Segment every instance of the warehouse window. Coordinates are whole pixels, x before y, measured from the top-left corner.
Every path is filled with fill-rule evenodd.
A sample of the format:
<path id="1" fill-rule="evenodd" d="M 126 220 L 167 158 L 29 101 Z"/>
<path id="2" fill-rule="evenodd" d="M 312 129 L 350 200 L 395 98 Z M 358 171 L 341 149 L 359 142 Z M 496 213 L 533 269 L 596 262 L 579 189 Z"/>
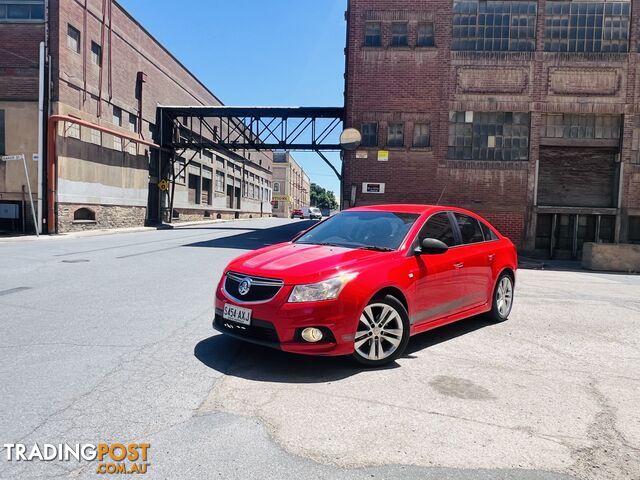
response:
<path id="1" fill-rule="evenodd" d="M 416 45 L 419 47 L 430 47 L 435 45 L 434 30 L 433 23 L 419 23 L 417 29 L 417 36 Z"/>
<path id="2" fill-rule="evenodd" d="M 112 123 L 119 127 L 123 126 L 122 125 L 122 110 L 118 107 L 113 105 Z"/>
<path id="3" fill-rule="evenodd" d="M 620 138 L 621 126 L 621 117 L 618 115 L 595 115 L 562 113 L 560 114 L 547 114 L 543 116 L 543 127 L 542 137 L 547 138 L 584 139 L 616 139 Z"/>
<path id="4" fill-rule="evenodd" d="M 528 160 L 529 152 L 529 129 L 530 119 L 528 113 L 518 112 L 472 112 L 450 112 L 448 148 L 448 158 L 459 160 L 521 161 Z"/>
<path id="5" fill-rule="evenodd" d="M 81 36 L 80 31 L 69 24 L 67 32 L 67 45 L 69 49 L 77 53 L 80 53 L 80 40 Z"/>
<path id="6" fill-rule="evenodd" d="M 374 47 L 380 47 L 382 44 L 381 23 L 377 22 L 367 22 L 365 29 L 365 46 Z"/>
<path id="7" fill-rule="evenodd" d="M 630 216 L 628 219 L 628 239 L 629 243 L 640 244 L 640 216 Z"/>
<path id="8" fill-rule="evenodd" d="M 535 50 L 537 2 L 527 1 L 482 1 L 454 0 L 453 30 L 452 49 L 466 51 L 531 51 Z"/>
<path id="9" fill-rule="evenodd" d="M 630 14 L 630 2 L 554 2 L 546 2 L 545 13 L 545 51 L 550 52 L 619 52 L 626 53 L 628 49 Z"/>
<path id="10" fill-rule="evenodd" d="M 413 147 L 418 148 L 426 148 L 431 146 L 430 141 L 430 129 L 428 124 L 414 124 L 414 130 Z"/>
<path id="11" fill-rule="evenodd" d="M 408 24 L 406 23 L 394 22 L 391 27 L 391 47 L 403 47 L 408 46 Z"/>
<path id="12" fill-rule="evenodd" d="M 94 129 L 90 129 L 90 137 L 91 143 L 98 145 L 102 145 L 102 132 L 98 130 Z"/>
<path id="13" fill-rule="evenodd" d="M 374 147 L 378 146 L 378 123 L 368 122 L 370 123 L 362 123 L 362 141 L 361 145 L 364 147 Z"/>
<path id="14" fill-rule="evenodd" d="M 224 184 L 225 176 L 223 172 L 216 171 L 216 179 L 215 188 L 216 192 L 224 192 Z"/>
<path id="15" fill-rule="evenodd" d="M 137 133 L 138 129 L 138 117 L 134 114 L 130 113 L 129 116 L 129 130 L 134 133 Z"/>
<path id="16" fill-rule="evenodd" d="M 0 22 L 19 22 L 40 21 L 44 19 L 44 0 L 0 0 Z"/>
<path id="17" fill-rule="evenodd" d="M 100 66 L 102 65 L 102 47 L 98 44 L 97 43 L 92 41 L 91 44 L 91 60 L 93 64 Z"/>
<path id="18" fill-rule="evenodd" d="M 273 187 L 273 191 L 276 192 L 280 192 L 280 183 L 278 182 L 274 182 Z"/>
<path id="19" fill-rule="evenodd" d="M 0 110 L 0 155 L 4 155 L 6 154 L 5 147 L 5 114 L 4 110 Z"/>
<path id="20" fill-rule="evenodd" d="M 76 123 L 69 122 L 65 122 L 65 135 L 70 138 L 74 138 L 79 139 L 81 138 L 81 134 L 80 125 Z"/>
<path id="21" fill-rule="evenodd" d="M 392 123 L 388 125 L 388 129 L 387 146 L 391 148 L 399 148 L 404 146 L 404 123 Z"/>

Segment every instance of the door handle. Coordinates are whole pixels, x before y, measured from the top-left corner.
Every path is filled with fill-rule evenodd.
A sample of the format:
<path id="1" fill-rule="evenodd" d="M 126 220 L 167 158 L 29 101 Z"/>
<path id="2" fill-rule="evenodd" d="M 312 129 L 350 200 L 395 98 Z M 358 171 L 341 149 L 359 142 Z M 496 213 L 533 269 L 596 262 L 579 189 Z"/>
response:
<path id="1" fill-rule="evenodd" d="M 495 259 L 496 255 L 494 254 L 489 254 L 488 256 L 488 260 L 491 262 Z"/>
<path id="2" fill-rule="evenodd" d="M 460 269 L 464 267 L 464 263 L 457 263 L 455 265 L 454 263 L 454 267 L 457 269 Z"/>

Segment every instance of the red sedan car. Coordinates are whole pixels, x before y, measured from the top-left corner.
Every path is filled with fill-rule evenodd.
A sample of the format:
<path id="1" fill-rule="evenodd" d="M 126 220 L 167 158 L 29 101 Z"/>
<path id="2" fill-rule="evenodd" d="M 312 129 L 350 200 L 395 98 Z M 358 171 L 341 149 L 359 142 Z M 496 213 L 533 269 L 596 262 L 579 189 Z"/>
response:
<path id="1" fill-rule="evenodd" d="M 472 212 L 454 207 L 418 205 L 380 205 L 346 210 L 305 231 L 292 241 L 267 247 L 244 254 L 229 264 L 216 290 L 214 327 L 223 333 L 248 341 L 295 353 L 315 355 L 350 355 L 365 366 L 380 366 L 391 362 L 403 353 L 411 336 L 473 315 L 486 313 L 495 321 L 507 320 L 513 304 L 517 258 L 515 246 L 485 220 Z"/>

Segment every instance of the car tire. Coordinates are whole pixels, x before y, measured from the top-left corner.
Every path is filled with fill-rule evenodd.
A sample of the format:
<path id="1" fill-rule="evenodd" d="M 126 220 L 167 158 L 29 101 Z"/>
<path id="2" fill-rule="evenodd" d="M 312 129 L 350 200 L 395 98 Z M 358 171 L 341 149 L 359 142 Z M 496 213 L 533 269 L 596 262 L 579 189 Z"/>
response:
<path id="1" fill-rule="evenodd" d="M 371 368 L 380 367 L 391 363 L 404 353 L 410 338 L 410 325 L 408 313 L 402 302 L 392 295 L 382 295 L 373 298 L 365 308 L 361 314 L 354 338 L 354 352 L 351 357 L 359 364 Z"/>
<path id="2" fill-rule="evenodd" d="M 504 271 L 499 277 L 494 288 L 492 298 L 492 308 L 487 315 L 488 319 L 494 322 L 502 322 L 507 320 L 512 310 L 514 295 L 514 283 L 512 275 Z"/>

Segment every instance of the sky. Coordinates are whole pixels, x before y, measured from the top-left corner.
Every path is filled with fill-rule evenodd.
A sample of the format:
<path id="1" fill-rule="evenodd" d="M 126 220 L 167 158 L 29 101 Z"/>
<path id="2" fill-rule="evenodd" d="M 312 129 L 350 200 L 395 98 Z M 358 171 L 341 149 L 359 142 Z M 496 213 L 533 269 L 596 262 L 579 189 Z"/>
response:
<path id="1" fill-rule="evenodd" d="M 346 26 L 344 18 L 347 0 L 180 0 L 118 0 L 124 7 L 226 105 L 239 106 L 342 106 L 344 86 L 344 55 Z M 294 152 L 294 157 L 314 182 L 339 194 L 339 181 L 316 153 Z M 328 157 L 339 166 L 339 155 L 332 152 Z"/>

